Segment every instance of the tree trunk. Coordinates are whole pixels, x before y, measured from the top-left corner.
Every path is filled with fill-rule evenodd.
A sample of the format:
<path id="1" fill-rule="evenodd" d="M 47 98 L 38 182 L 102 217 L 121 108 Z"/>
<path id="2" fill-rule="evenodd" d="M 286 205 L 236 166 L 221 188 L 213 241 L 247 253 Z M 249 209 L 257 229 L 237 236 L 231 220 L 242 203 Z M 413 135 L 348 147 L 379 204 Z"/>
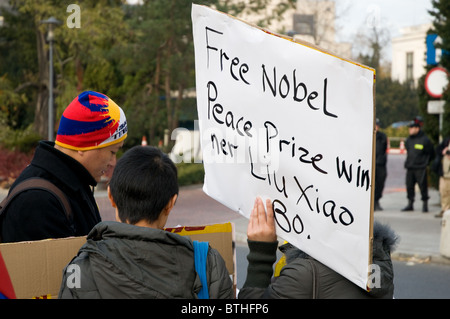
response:
<path id="1" fill-rule="evenodd" d="M 76 57 L 75 62 L 76 73 L 77 81 L 77 93 L 81 93 L 83 90 L 83 86 L 84 70 L 83 66 L 79 57 Z"/>
<path id="2" fill-rule="evenodd" d="M 169 137 L 172 132 L 172 130 L 171 125 L 172 127 L 173 110 L 171 98 L 170 81 L 170 72 L 166 72 L 165 77 L 165 98 L 167 114 L 167 127 L 169 130 Z"/>
<path id="3" fill-rule="evenodd" d="M 149 84 L 148 96 L 153 97 L 150 101 L 152 109 L 152 115 L 150 120 L 149 137 L 150 137 L 149 142 L 153 141 L 155 138 L 155 120 L 159 111 L 160 84 L 161 68 L 161 48 L 159 48 L 156 59 L 156 67 L 154 79 L 153 84 Z"/>
<path id="4" fill-rule="evenodd" d="M 172 131 L 179 127 L 179 111 L 181 108 L 181 107 L 183 100 L 184 87 L 182 83 L 179 83 L 178 88 L 178 93 L 177 98 L 175 102 L 175 106 L 173 112 L 174 112 L 170 129 Z"/>
<path id="5" fill-rule="evenodd" d="M 35 131 L 43 138 L 46 138 L 48 135 L 48 102 L 49 94 L 48 90 L 49 74 L 49 61 L 48 51 L 45 47 L 45 39 L 44 34 L 40 32 L 36 26 L 37 50 L 39 71 L 38 76 L 38 87 L 34 120 L 33 126 Z"/>

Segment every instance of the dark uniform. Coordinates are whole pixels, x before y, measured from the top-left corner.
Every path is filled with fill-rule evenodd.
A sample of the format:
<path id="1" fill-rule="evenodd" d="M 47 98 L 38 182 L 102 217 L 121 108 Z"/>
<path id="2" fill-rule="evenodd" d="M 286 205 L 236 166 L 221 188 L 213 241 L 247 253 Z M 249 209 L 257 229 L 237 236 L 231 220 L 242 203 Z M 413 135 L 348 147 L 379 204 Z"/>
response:
<path id="1" fill-rule="evenodd" d="M 435 155 L 434 148 L 430 140 L 420 128 L 419 130 L 417 134 L 409 136 L 405 143 L 405 147 L 407 152 L 407 157 L 404 165 L 407 170 L 406 177 L 406 183 L 408 204 L 402 211 L 413 211 L 413 204 L 415 197 L 415 191 L 414 189 L 416 182 L 419 186 L 423 203 L 423 212 L 428 212 L 428 206 L 427 202 L 429 198 L 428 193 L 428 189 L 427 166 L 433 159 Z M 416 118 L 410 125 L 410 127 L 421 127 L 423 122 Z"/>
<path id="2" fill-rule="evenodd" d="M 380 207 L 379 201 L 382 196 L 382 193 L 384 188 L 385 182 L 387 175 L 387 168 L 386 170 L 387 162 L 387 135 L 377 129 L 376 136 L 376 158 L 375 181 L 375 205 L 374 210 L 382 210 L 381 205 Z M 379 125 L 379 121 L 377 118 L 377 126 Z"/>

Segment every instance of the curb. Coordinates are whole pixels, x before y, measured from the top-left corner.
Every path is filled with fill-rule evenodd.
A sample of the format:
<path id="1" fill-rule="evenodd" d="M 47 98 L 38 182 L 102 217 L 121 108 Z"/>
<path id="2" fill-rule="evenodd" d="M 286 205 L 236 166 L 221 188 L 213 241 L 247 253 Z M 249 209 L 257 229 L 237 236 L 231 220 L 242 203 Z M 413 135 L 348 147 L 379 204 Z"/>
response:
<path id="1" fill-rule="evenodd" d="M 417 254 L 397 252 L 395 252 L 391 254 L 392 261 L 393 260 L 400 261 L 404 261 L 410 263 L 416 263 L 420 264 L 424 263 L 431 264 L 450 265 L 450 258 L 440 255 L 435 255 Z"/>

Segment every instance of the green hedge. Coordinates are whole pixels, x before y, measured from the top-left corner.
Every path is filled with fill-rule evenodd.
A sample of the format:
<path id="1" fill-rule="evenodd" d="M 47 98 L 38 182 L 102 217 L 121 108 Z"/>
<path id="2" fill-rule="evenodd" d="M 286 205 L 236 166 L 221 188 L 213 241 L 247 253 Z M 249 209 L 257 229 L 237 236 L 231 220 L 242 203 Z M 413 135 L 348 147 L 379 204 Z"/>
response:
<path id="1" fill-rule="evenodd" d="M 204 169 L 203 164 L 199 163 L 183 163 L 185 162 L 177 164 L 178 174 L 178 180 L 179 186 L 183 186 L 195 184 L 203 183 L 204 179 Z"/>
<path id="2" fill-rule="evenodd" d="M 31 126 L 24 130 L 14 130 L 8 127 L 4 127 L 4 128 L 0 133 L 0 146 L 1 146 L 12 151 L 17 151 L 25 153 L 29 153 L 33 151 L 37 147 L 38 143 L 42 138 L 38 134 L 34 132 L 31 127 Z"/>

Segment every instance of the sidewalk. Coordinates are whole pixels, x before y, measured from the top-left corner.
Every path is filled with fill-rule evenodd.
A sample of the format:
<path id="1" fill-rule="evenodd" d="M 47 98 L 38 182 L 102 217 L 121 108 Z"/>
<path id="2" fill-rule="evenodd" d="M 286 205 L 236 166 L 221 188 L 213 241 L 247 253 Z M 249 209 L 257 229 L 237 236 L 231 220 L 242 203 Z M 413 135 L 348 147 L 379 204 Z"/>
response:
<path id="1" fill-rule="evenodd" d="M 416 191 L 415 211 L 411 212 L 401 212 L 401 209 L 407 205 L 406 191 L 397 191 L 385 192 L 380 201 L 383 211 L 378 211 L 374 212 L 374 220 L 387 224 L 396 232 L 400 239 L 397 247 L 393 255 L 393 259 L 401 259 L 410 260 L 418 262 L 427 262 L 444 263 L 450 265 L 450 259 L 445 257 L 440 254 L 441 229 L 441 218 L 435 218 L 435 216 L 440 210 L 440 200 L 438 191 L 433 189 L 429 189 L 429 213 L 422 213 L 422 201 L 417 199 L 417 195 L 420 199 L 420 192 Z"/>

